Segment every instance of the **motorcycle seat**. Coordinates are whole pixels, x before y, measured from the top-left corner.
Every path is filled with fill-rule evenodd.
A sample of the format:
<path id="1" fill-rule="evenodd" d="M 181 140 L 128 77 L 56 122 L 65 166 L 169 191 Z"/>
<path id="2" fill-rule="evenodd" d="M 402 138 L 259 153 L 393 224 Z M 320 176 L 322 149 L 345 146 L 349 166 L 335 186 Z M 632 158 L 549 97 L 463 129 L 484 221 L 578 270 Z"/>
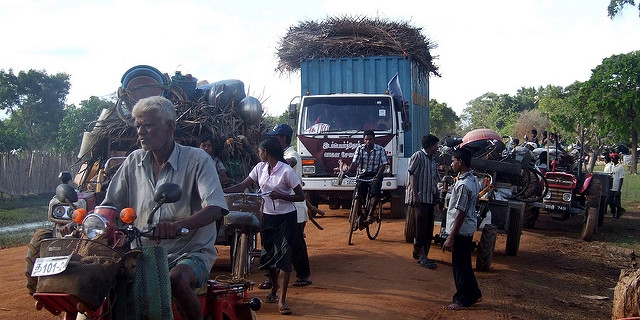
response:
<path id="1" fill-rule="evenodd" d="M 224 223 L 225 229 L 228 234 L 233 233 L 235 229 L 242 228 L 246 228 L 252 233 L 256 233 L 260 231 L 260 224 L 259 220 L 256 215 L 250 212 L 234 211 L 230 211 L 224 218 Z"/>

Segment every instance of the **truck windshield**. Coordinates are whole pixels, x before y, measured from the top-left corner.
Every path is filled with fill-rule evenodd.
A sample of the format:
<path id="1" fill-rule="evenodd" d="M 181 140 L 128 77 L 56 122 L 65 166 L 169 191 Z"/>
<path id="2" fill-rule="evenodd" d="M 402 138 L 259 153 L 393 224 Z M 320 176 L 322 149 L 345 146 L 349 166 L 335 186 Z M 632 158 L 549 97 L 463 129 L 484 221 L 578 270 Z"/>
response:
<path id="1" fill-rule="evenodd" d="M 336 96 L 322 96 L 320 97 L 304 97 L 302 105 L 301 132 L 305 134 L 313 133 L 330 132 L 358 131 L 369 130 L 390 132 L 393 126 L 391 102 L 391 97 L 387 96 L 356 96 L 352 97 Z"/>

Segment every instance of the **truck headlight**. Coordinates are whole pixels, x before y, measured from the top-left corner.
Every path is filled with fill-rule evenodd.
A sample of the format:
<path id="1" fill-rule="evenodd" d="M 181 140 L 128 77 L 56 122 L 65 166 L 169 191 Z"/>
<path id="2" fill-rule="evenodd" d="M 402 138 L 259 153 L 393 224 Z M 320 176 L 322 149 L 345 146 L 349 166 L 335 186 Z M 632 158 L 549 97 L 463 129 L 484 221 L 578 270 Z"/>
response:
<path id="1" fill-rule="evenodd" d="M 84 219 L 82 228 L 83 232 L 89 239 L 94 240 L 102 235 L 106 234 L 108 231 L 108 225 L 106 219 L 100 215 L 96 214 L 90 214 Z"/>
<path id="2" fill-rule="evenodd" d="M 572 194 L 570 193 L 563 193 L 563 201 L 568 202 L 570 202 L 572 198 Z"/>

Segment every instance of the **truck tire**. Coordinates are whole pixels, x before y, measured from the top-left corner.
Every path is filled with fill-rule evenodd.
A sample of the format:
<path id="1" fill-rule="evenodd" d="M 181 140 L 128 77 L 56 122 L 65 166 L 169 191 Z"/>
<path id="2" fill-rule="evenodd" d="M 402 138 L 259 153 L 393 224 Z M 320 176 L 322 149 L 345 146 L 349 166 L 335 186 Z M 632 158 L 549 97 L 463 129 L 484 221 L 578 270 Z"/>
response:
<path id="1" fill-rule="evenodd" d="M 481 237 L 477 247 L 476 268 L 477 271 L 490 271 L 492 262 L 496 239 L 497 233 L 497 226 L 490 224 L 486 224 L 483 228 Z"/>
<path id="2" fill-rule="evenodd" d="M 595 233 L 596 233 L 600 218 L 601 204 L 601 195 L 602 183 L 598 180 L 592 179 L 588 188 L 586 198 L 585 205 L 586 209 L 583 226 L 581 237 L 584 241 L 589 241 L 593 240 Z"/>
<path id="3" fill-rule="evenodd" d="M 404 232 L 405 240 L 408 243 L 412 243 L 414 242 L 415 234 L 415 220 L 413 206 L 407 205 L 405 207 L 406 215 Z"/>
<path id="4" fill-rule="evenodd" d="M 402 196 L 398 196 L 394 195 L 391 199 L 391 218 L 394 219 L 404 219 L 405 217 L 405 210 L 404 197 Z"/>
<path id="5" fill-rule="evenodd" d="M 26 285 L 28 289 L 30 295 L 33 295 L 36 291 L 38 277 L 31 277 L 31 273 L 36 259 L 40 257 L 40 244 L 42 240 L 53 238 L 53 230 L 49 229 L 37 229 L 34 233 L 29 243 L 28 248 L 26 259 L 26 266 L 25 275 L 27 279 Z"/>
<path id="6" fill-rule="evenodd" d="M 506 245 L 506 254 L 510 256 L 515 256 L 519 249 L 520 240 L 522 232 L 523 220 L 523 215 L 522 208 L 515 210 L 517 209 L 509 208 L 509 229 L 507 234 Z"/>
<path id="7" fill-rule="evenodd" d="M 525 210 L 523 220 L 523 228 L 528 229 L 534 229 L 536 220 L 538 219 L 539 215 L 539 211 L 540 209 L 536 207 L 533 207 L 528 210 Z"/>

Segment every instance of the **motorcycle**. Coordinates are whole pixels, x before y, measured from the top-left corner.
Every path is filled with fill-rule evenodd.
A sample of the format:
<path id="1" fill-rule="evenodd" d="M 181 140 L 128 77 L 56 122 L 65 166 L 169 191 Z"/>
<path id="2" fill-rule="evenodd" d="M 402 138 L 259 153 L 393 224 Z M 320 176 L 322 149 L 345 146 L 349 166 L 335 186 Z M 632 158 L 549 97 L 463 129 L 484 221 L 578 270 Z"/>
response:
<path id="1" fill-rule="evenodd" d="M 75 190 L 70 187 L 59 186 L 55 195 L 59 201 L 69 204 L 73 209 L 72 218 L 78 225 L 72 236 L 40 240 L 40 256 L 34 260 L 30 276 L 37 277 L 37 286 L 33 295 L 38 310 L 44 309 L 64 319 L 75 319 L 81 314 L 91 319 L 182 319 L 171 299 L 166 250 L 159 246 L 142 246 L 142 237 L 152 237 L 154 229 L 142 231 L 132 225 L 136 218 L 135 210 L 128 208 L 122 209 L 118 217 L 116 207 L 98 206 L 90 213 L 74 204 Z M 258 298 L 248 299 L 247 292 L 254 284 L 250 282 L 220 282 L 208 279 L 206 287 L 196 291 L 200 300 L 205 319 L 219 320 L 226 319 L 252 319 L 252 312 L 261 309 L 262 301 Z M 179 185 L 168 183 L 158 187 L 154 195 L 155 206 L 151 211 L 152 216 L 163 204 L 177 202 L 183 194 Z M 188 229 L 182 229 L 181 236 L 188 234 Z"/>

